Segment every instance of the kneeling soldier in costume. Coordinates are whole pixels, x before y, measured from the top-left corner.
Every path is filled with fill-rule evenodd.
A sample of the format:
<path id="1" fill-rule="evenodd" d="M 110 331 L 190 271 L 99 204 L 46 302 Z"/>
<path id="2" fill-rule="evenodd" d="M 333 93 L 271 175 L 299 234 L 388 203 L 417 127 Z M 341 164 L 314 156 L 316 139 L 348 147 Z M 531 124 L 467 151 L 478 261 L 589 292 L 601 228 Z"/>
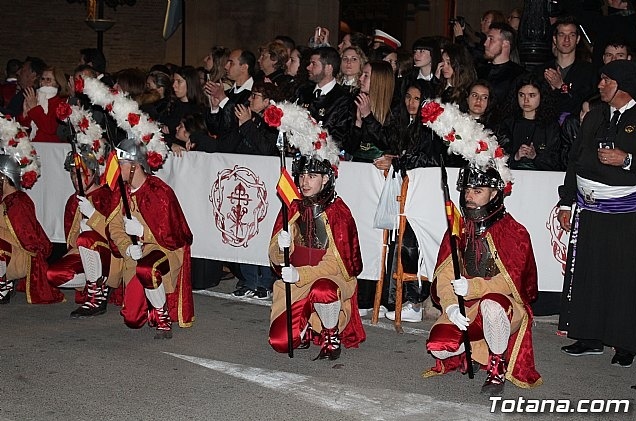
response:
<path id="1" fill-rule="evenodd" d="M 426 348 L 437 359 L 436 366 L 423 375 L 426 377 L 459 369 L 463 371 L 467 370 L 463 334 L 467 331 L 471 346 L 473 360 L 488 370 L 482 393 L 492 395 L 501 394 L 506 379 L 521 387 L 535 387 L 543 382 L 535 368 L 532 344 L 532 312 L 529 304 L 537 298 L 537 271 L 530 237 L 526 229 L 507 213 L 504 204 L 504 182 L 494 167 L 479 168 L 471 164 L 460 171 L 457 187 L 460 192 L 460 203 L 465 225 L 458 242 L 459 257 L 462 277 L 455 279 L 451 256 L 450 233 L 446 232 L 439 251 L 432 289 L 433 298 L 444 312 L 431 329 Z M 458 303 L 458 295 L 465 298 L 466 316 L 461 314 Z"/>
<path id="2" fill-rule="evenodd" d="M 311 342 L 321 345 L 321 349 L 317 359 L 335 360 L 340 356 L 341 346 L 356 347 L 366 338 L 358 311 L 356 277 L 362 270 L 362 262 L 356 225 L 348 207 L 335 191 L 335 171 L 329 160 L 311 156 L 301 155 L 293 163 L 292 173 L 303 197 L 292 202 L 290 209 L 289 231 L 283 231 L 282 213 L 278 215 L 269 249 L 269 256 L 274 266 L 281 266 L 284 262 L 283 248 L 290 248 L 290 267 L 282 267 L 282 279 L 274 283 L 269 339 L 271 346 L 278 352 L 288 351 L 285 294 L 285 283 L 291 283 L 292 338 L 294 348 L 308 348 Z"/>
<path id="3" fill-rule="evenodd" d="M 109 282 L 111 287 L 116 287 L 121 280 L 122 261 L 116 246 L 111 247 L 108 232 L 108 223 L 118 211 L 116 196 L 107 185 L 100 185 L 99 162 L 93 151 L 80 151 L 75 158 L 74 152 L 69 152 L 64 163 L 65 169 L 70 172 L 71 179 L 76 191 L 67 201 L 64 213 L 64 228 L 68 251 L 62 258 L 50 266 L 47 273 L 50 284 L 59 288 L 76 288 L 76 302 L 82 305 L 71 313 L 71 318 L 80 318 L 97 316 L 106 313 Z M 78 180 L 76 166 L 80 160 L 80 180 Z M 83 196 L 79 194 L 80 190 L 78 183 L 82 183 Z"/>

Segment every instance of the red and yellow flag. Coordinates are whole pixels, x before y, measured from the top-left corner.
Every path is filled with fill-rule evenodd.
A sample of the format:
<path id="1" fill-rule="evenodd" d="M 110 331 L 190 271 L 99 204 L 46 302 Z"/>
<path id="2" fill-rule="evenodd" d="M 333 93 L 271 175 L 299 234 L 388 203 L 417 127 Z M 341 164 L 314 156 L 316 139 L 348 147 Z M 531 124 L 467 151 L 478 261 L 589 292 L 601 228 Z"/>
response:
<path id="1" fill-rule="evenodd" d="M 117 180 L 120 176 L 121 172 L 117 157 L 115 151 L 111 151 L 109 155 L 107 160 L 102 182 L 108 184 L 111 190 L 115 190 L 117 184 Z"/>
<path id="2" fill-rule="evenodd" d="M 446 213 L 451 233 L 451 235 L 455 236 L 459 238 L 463 230 L 463 221 L 461 213 L 454 204 L 451 200 L 446 202 Z"/>
<path id="3" fill-rule="evenodd" d="M 84 161 L 78 153 L 74 153 L 74 162 L 75 168 L 79 168 L 85 185 L 88 184 L 88 180 L 89 176 L 88 169 Z"/>
<path id="4" fill-rule="evenodd" d="M 281 175 L 279 179 L 278 183 L 276 187 L 277 192 L 280 197 L 285 203 L 288 208 L 293 200 L 301 198 L 297 187 L 288 171 L 283 167 L 281 170 Z"/>

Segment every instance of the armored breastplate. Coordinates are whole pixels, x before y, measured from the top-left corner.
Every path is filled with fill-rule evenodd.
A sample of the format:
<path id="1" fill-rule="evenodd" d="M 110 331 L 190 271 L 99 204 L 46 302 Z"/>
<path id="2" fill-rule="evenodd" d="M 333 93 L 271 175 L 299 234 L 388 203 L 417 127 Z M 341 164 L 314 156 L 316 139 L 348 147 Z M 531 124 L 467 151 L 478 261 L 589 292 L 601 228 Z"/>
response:
<path id="1" fill-rule="evenodd" d="M 322 213 L 317 214 L 314 212 L 313 224 L 313 229 L 308 229 L 308 224 L 299 217 L 299 225 L 302 245 L 311 248 L 326 249 L 328 245 L 328 241 L 327 228 L 325 224 L 325 219 L 321 217 Z"/>
<path id="2" fill-rule="evenodd" d="M 486 240 L 485 236 L 476 236 L 474 241 L 469 241 L 463 254 L 465 271 L 467 275 L 473 277 L 478 277 L 489 278 L 494 276 L 500 272 L 497 266 L 493 255 Z"/>

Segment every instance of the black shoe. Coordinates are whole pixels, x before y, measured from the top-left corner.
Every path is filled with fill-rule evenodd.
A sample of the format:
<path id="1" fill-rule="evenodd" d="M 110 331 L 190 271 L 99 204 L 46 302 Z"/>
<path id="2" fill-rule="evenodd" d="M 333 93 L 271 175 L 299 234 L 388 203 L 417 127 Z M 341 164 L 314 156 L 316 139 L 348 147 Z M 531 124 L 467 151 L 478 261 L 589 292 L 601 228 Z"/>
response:
<path id="1" fill-rule="evenodd" d="M 0 305 L 9 304 L 12 296 L 15 294 L 15 290 L 12 289 L 11 291 L 7 292 L 5 296 L 1 299 L 0 300 Z"/>
<path id="2" fill-rule="evenodd" d="M 480 393 L 489 396 L 497 396 L 501 395 L 504 389 L 506 379 L 505 376 L 507 369 L 507 363 L 504 358 L 504 356 L 500 354 L 499 355 L 491 354 L 489 364 L 487 368 L 487 376 L 485 382 L 482 387 Z"/>
<path id="3" fill-rule="evenodd" d="M 628 368 L 632 365 L 634 358 L 634 354 L 627 352 L 616 351 L 616 352 L 611 361 L 612 365 Z"/>
<path id="4" fill-rule="evenodd" d="M 254 291 L 254 293 L 253 297 L 260 300 L 267 300 L 271 299 L 272 295 L 271 291 L 270 291 L 265 288 L 261 287 L 257 287 L 256 291 Z"/>
<path id="5" fill-rule="evenodd" d="M 235 290 L 232 294 L 233 296 L 238 297 L 244 297 L 248 298 L 253 297 L 255 293 L 252 289 L 242 286 Z"/>
<path id="6" fill-rule="evenodd" d="M 588 346 L 582 341 L 577 341 L 570 345 L 562 347 L 561 350 L 565 353 L 572 356 L 595 355 L 603 355 L 603 347 L 592 347 Z"/>
<path id="7" fill-rule="evenodd" d="M 81 306 L 76 309 L 70 313 L 70 317 L 75 319 L 80 318 L 88 318 L 105 314 L 107 310 L 107 304 L 105 300 L 101 305 L 94 307 L 87 307 Z"/>
<path id="8" fill-rule="evenodd" d="M 313 361 L 325 359 L 334 360 L 338 359 L 341 353 L 341 343 L 340 336 L 336 327 L 333 329 L 323 329 L 321 334 L 322 338 L 322 344 L 320 352 L 318 356 L 313 359 Z"/>

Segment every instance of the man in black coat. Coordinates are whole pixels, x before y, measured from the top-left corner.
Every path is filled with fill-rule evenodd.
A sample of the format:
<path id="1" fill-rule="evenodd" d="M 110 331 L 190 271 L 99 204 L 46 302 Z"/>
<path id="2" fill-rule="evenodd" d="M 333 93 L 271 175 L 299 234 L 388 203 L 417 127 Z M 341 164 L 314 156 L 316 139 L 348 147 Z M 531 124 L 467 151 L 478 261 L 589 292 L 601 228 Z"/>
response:
<path id="1" fill-rule="evenodd" d="M 537 75 L 543 75 L 553 94 L 556 98 L 557 108 L 561 114 L 578 114 L 583 102 L 595 93 L 598 78 L 594 66 L 590 63 L 576 58 L 576 47 L 581 38 L 578 24 L 571 16 L 557 19 L 554 29 L 553 42 L 556 57 L 538 68 Z"/>
<path id="2" fill-rule="evenodd" d="M 333 139 L 343 149 L 349 153 L 354 152 L 347 150 L 346 142 L 355 119 L 355 106 L 352 98 L 346 90 L 336 83 L 335 77 L 338 73 L 341 60 L 337 50 L 332 47 L 321 47 L 314 50 L 307 68 L 310 82 L 300 87 L 296 97 L 297 104 L 307 108 L 313 118 L 326 128 Z"/>
<path id="3" fill-rule="evenodd" d="M 240 142 L 237 119 L 235 112 L 236 105 L 249 106 L 249 99 L 254 81 L 253 77 L 255 70 L 256 59 L 253 53 L 246 50 L 236 49 L 231 52 L 225 67 L 228 78 L 234 81 L 234 85 L 224 92 L 222 82 L 207 82 L 204 89 L 211 102 L 211 107 L 206 113 L 206 125 L 211 135 L 216 138 L 215 142 L 207 142 L 205 152 L 221 152 L 234 153 Z"/>

